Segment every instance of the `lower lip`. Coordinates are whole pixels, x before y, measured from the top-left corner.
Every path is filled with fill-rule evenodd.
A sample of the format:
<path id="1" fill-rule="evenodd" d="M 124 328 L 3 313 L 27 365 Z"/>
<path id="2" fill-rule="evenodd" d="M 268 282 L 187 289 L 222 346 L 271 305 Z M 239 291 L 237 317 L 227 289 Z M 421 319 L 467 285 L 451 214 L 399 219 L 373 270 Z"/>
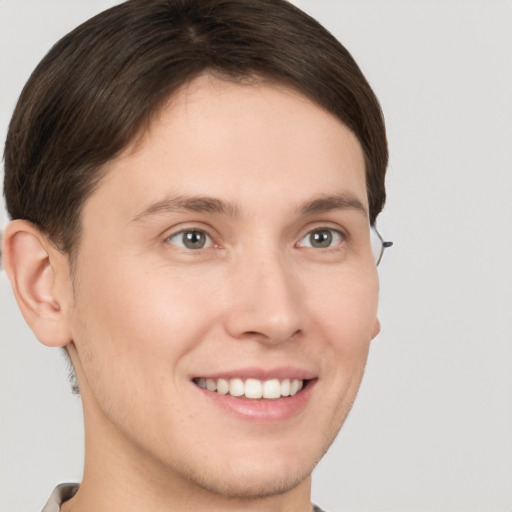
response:
<path id="1" fill-rule="evenodd" d="M 245 420 L 265 422 L 275 422 L 287 420 L 301 413 L 305 408 L 311 396 L 312 390 L 316 383 L 316 379 L 308 381 L 305 387 L 294 396 L 284 397 L 277 399 L 254 399 L 240 398 L 209 391 L 193 384 L 195 387 L 204 397 L 229 413 L 233 414 Z"/>

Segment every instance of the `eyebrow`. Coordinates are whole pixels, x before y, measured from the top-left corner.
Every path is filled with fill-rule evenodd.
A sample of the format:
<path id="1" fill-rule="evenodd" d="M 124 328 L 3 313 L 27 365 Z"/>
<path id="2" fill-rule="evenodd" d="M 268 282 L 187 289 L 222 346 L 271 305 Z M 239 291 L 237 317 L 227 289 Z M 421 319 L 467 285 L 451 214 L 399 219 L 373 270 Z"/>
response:
<path id="1" fill-rule="evenodd" d="M 206 196 L 191 196 L 181 195 L 179 196 L 169 197 L 151 204 L 133 218 L 133 222 L 137 222 L 149 216 L 165 213 L 171 213 L 181 211 L 186 211 L 224 215 L 231 217 L 236 217 L 240 216 L 240 209 L 238 205 L 217 198 Z M 340 194 L 320 196 L 299 206 L 296 211 L 303 216 L 312 215 L 337 210 L 354 210 L 359 212 L 368 218 L 368 211 L 361 201 L 354 195 L 347 193 L 340 193 Z"/>
<path id="2" fill-rule="evenodd" d="M 368 217 L 368 211 L 360 199 L 354 195 L 349 193 L 340 193 L 340 194 L 321 196 L 306 203 L 300 206 L 298 210 L 301 215 L 312 215 L 337 210 L 354 210 L 360 212 L 366 217 Z"/>
<path id="3" fill-rule="evenodd" d="M 216 198 L 205 196 L 190 196 L 180 195 L 166 198 L 150 205 L 134 217 L 133 221 L 136 222 L 146 217 L 157 214 L 166 213 L 171 213 L 181 211 L 189 211 L 193 212 L 225 215 L 233 217 L 239 216 L 239 209 L 237 205 L 220 200 Z"/>

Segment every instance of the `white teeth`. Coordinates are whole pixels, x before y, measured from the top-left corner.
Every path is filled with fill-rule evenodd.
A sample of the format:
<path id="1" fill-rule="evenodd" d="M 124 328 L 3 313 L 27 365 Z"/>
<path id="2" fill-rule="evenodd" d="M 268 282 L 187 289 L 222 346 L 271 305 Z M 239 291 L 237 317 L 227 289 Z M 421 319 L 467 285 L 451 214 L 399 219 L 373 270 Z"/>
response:
<path id="1" fill-rule="evenodd" d="M 229 392 L 231 396 L 235 396 L 236 397 L 244 395 L 245 391 L 245 388 L 244 383 L 241 379 L 237 378 L 235 378 L 230 380 L 229 385 Z"/>
<path id="2" fill-rule="evenodd" d="M 263 398 L 270 399 L 279 398 L 281 395 L 281 387 L 280 383 L 278 379 L 271 379 L 273 380 L 268 380 L 264 382 L 263 387 Z"/>
<path id="3" fill-rule="evenodd" d="M 293 380 L 291 383 L 290 396 L 294 396 L 301 388 L 302 390 L 302 381 L 301 381 L 297 379 L 293 379 Z"/>
<path id="4" fill-rule="evenodd" d="M 216 381 L 212 379 L 206 379 L 206 388 L 210 391 L 216 391 L 217 388 Z"/>
<path id="5" fill-rule="evenodd" d="M 228 381 L 223 379 L 218 379 L 217 382 L 217 392 L 221 394 L 228 394 L 230 387 Z"/>
<path id="6" fill-rule="evenodd" d="M 281 386 L 281 395 L 284 396 L 289 396 L 290 394 L 290 385 L 291 387 L 290 380 L 288 379 L 286 379 L 282 381 Z"/>
<path id="7" fill-rule="evenodd" d="M 233 378 L 229 380 L 220 378 L 221 379 L 210 379 L 199 378 L 194 380 L 198 386 L 209 391 L 214 391 L 224 395 L 228 394 L 235 397 L 239 397 L 244 396 L 250 399 L 276 399 L 282 397 L 293 396 L 299 392 L 303 387 L 304 381 L 300 379 L 285 379 L 281 381 L 278 379 L 271 379 L 264 381 L 250 378 L 244 381 L 240 378 Z"/>
<path id="8" fill-rule="evenodd" d="M 263 397 L 263 387 L 261 381 L 254 379 L 247 379 L 245 383 L 245 394 L 246 398 L 258 399 Z"/>

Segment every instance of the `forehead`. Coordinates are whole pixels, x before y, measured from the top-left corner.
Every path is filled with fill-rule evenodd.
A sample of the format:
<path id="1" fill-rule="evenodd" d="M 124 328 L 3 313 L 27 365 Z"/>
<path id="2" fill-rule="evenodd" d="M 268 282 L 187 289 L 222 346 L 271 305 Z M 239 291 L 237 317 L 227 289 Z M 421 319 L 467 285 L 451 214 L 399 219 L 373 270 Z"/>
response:
<path id="1" fill-rule="evenodd" d="M 334 116 L 302 95 L 286 87 L 264 83 L 235 84 L 204 75 L 189 83 L 171 98 L 152 121 L 145 134 L 105 167 L 106 175 L 99 188 L 93 195 L 108 199 L 108 195 L 123 196 L 127 207 L 129 196 L 133 199 L 130 208 L 160 199 L 171 193 L 178 194 L 224 197 L 231 203 L 262 202 L 273 199 L 279 201 L 293 197 L 299 202 L 306 202 L 313 194 L 321 195 L 351 192 L 367 207 L 363 152 L 355 135 Z"/>

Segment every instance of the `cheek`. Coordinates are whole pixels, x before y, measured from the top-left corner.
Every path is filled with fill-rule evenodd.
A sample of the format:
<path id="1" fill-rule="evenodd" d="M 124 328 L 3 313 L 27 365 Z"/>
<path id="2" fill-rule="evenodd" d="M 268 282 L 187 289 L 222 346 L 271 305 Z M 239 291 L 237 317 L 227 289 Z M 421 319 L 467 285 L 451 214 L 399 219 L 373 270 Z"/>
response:
<path id="1" fill-rule="evenodd" d="M 353 352 L 357 353 L 360 349 L 365 347 L 374 336 L 377 319 L 378 293 L 378 277 L 373 267 L 349 270 L 323 277 L 317 275 L 315 281 L 310 286 L 310 307 L 316 311 L 315 316 L 328 334 L 329 339 L 334 347 L 348 355 Z"/>
<path id="2" fill-rule="evenodd" d="M 358 270 L 343 275 L 331 276 L 330 285 L 325 284 L 326 293 L 314 295 L 312 304 L 316 304 L 316 323 L 315 328 L 320 334 L 318 341 L 322 348 L 319 352 L 322 356 L 325 383 L 329 390 L 325 392 L 325 396 L 330 398 L 331 414 L 336 418 L 332 423 L 336 425 L 343 420 L 355 398 L 364 372 L 371 340 L 374 336 L 377 319 L 378 291 L 378 279 L 372 268 Z"/>
<path id="3" fill-rule="evenodd" d="M 82 371 L 81 387 L 86 386 L 89 391 L 89 403 L 95 403 L 107 418 L 121 426 L 127 411 L 140 411 L 136 416 L 142 418 L 152 414 L 159 418 L 155 425 L 171 421 L 167 416 L 169 411 L 180 412 L 182 405 L 178 395 L 172 391 L 183 386 L 183 367 L 179 364 L 187 353 L 191 352 L 201 339 L 205 324 L 200 321 L 206 312 L 197 307 L 197 298 L 191 289 L 181 286 L 173 286 L 165 276 L 154 278 L 117 264 L 115 268 L 105 269 L 93 275 L 83 273 L 78 284 L 76 306 L 73 318 L 74 338 Z M 148 433 L 153 427 L 146 426 Z M 134 425 L 138 420 L 132 417 Z"/>
<path id="4" fill-rule="evenodd" d="M 215 289 L 211 275 L 207 276 L 198 272 L 188 274 L 179 269 L 157 268 L 140 265 L 135 261 L 118 258 L 114 265 L 99 264 L 97 272 L 84 272 L 80 277 L 77 318 L 82 331 L 75 343 L 95 354 L 95 367 L 90 369 L 99 373 L 101 366 L 107 370 L 109 379 L 124 380 L 128 386 L 134 385 L 137 378 L 145 388 L 172 375 L 179 383 L 185 368 L 179 364 L 188 353 L 193 352 L 205 337 L 214 323 L 220 301 L 216 300 L 219 291 Z"/>

